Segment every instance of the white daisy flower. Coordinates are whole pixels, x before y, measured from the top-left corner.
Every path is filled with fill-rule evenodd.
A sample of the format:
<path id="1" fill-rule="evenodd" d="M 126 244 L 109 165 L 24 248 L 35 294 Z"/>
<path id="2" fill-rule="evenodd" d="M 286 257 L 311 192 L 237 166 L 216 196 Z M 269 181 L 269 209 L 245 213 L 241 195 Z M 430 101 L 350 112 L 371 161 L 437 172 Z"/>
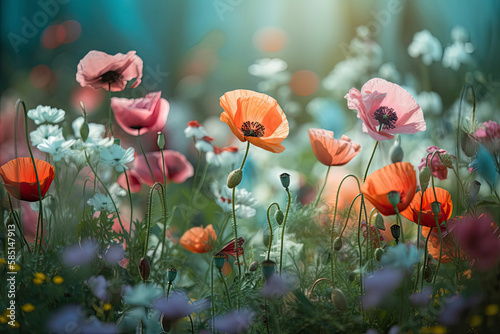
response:
<path id="1" fill-rule="evenodd" d="M 64 120 L 65 116 L 65 111 L 61 109 L 53 108 L 49 106 L 44 106 L 40 105 L 35 108 L 37 109 L 32 109 L 28 111 L 28 117 L 33 120 L 35 124 L 39 125 L 43 123 L 58 123 Z"/>
<path id="2" fill-rule="evenodd" d="M 45 125 L 40 125 L 36 130 L 31 132 L 30 135 L 32 146 L 37 146 L 42 143 L 44 139 L 49 139 L 50 137 L 54 137 L 58 139 L 62 139 L 64 140 L 62 133 L 62 129 L 58 125 L 44 124 Z"/>
<path id="3" fill-rule="evenodd" d="M 54 161 L 60 161 L 63 156 L 67 155 L 71 155 L 73 151 L 69 148 L 74 144 L 75 140 L 73 139 L 65 141 L 64 138 L 56 137 L 50 137 L 47 139 L 43 139 L 43 142 L 36 147 L 41 151 L 48 153 L 53 156 Z"/>
<path id="4" fill-rule="evenodd" d="M 115 211 L 115 209 L 111 198 L 109 195 L 105 195 L 101 193 L 96 193 L 93 197 L 88 200 L 87 203 L 88 204 L 93 206 L 95 211 L 107 211 L 111 212 Z"/>
<path id="5" fill-rule="evenodd" d="M 135 151 L 133 147 L 131 147 L 126 150 L 118 145 L 114 144 L 108 148 L 108 147 L 101 148 L 100 153 L 100 161 L 105 165 L 109 166 L 114 167 L 117 172 L 122 172 L 128 168 L 125 164 L 132 162 L 134 159 L 134 155 Z"/>
<path id="6" fill-rule="evenodd" d="M 264 58 L 262 59 L 257 59 L 254 64 L 253 64 L 248 67 L 248 71 L 251 75 L 262 78 L 267 79 L 272 77 L 281 72 L 285 71 L 288 65 L 284 60 L 277 58 Z"/>
<path id="7" fill-rule="evenodd" d="M 235 209 L 237 218 L 250 218 L 256 215 L 256 210 L 254 207 L 257 203 L 257 201 L 250 192 L 243 188 L 237 188 L 235 194 Z M 215 182 L 212 187 L 213 192 L 216 197 L 216 203 L 221 207 L 224 212 L 232 212 L 232 191 L 224 184 L 220 186 Z"/>
<path id="8" fill-rule="evenodd" d="M 425 65 L 429 66 L 434 61 L 438 61 L 441 59 L 442 51 L 442 47 L 439 40 L 435 37 L 427 30 L 422 31 L 418 32 L 414 35 L 412 43 L 409 45 L 408 50 L 409 55 L 414 58 L 422 57 L 422 61 Z"/>
<path id="9" fill-rule="evenodd" d="M 210 152 L 214 150 L 213 146 L 210 142 L 214 140 L 214 138 L 208 136 L 204 136 L 203 138 L 196 140 L 195 146 L 198 151 L 205 152 Z"/>
<path id="10" fill-rule="evenodd" d="M 200 139 L 208 135 L 205 129 L 196 121 L 190 121 L 184 131 L 186 138 L 189 138 L 193 137 L 196 139 Z"/>

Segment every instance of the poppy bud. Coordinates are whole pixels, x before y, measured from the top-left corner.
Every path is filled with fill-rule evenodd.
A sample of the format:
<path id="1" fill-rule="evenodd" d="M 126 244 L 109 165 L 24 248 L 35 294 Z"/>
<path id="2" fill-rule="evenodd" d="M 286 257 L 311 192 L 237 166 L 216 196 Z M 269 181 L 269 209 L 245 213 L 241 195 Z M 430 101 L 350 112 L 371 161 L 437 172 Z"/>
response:
<path id="1" fill-rule="evenodd" d="M 385 231 L 386 230 L 384 221 L 383 217 L 379 212 L 375 217 L 375 226 L 377 229 Z"/>
<path id="2" fill-rule="evenodd" d="M 479 192 L 481 185 L 481 183 L 476 180 L 473 180 L 473 181 L 469 183 L 468 190 L 468 196 L 467 198 L 470 206 L 475 206 L 477 201 L 477 196 Z"/>
<path id="3" fill-rule="evenodd" d="M 224 260 L 225 258 L 223 254 L 219 253 L 218 253 L 214 255 L 213 258 L 214 263 L 217 268 L 217 269 L 222 270 L 222 269 L 224 265 Z"/>
<path id="4" fill-rule="evenodd" d="M 433 275 L 432 268 L 428 265 L 426 265 L 423 269 L 423 274 L 422 272 L 423 277 L 426 281 L 427 283 L 431 283 L 432 281 Z"/>
<path id="5" fill-rule="evenodd" d="M 157 144 L 160 150 L 163 150 L 165 146 L 165 139 L 163 133 L 160 131 L 158 131 L 157 134 Z"/>
<path id="6" fill-rule="evenodd" d="M 341 237 L 337 237 L 334 241 L 334 249 L 335 251 L 339 251 L 342 247 L 343 243 L 343 241 Z"/>
<path id="7" fill-rule="evenodd" d="M 431 175 L 429 167 L 425 166 L 420 171 L 419 176 L 420 184 L 422 191 L 425 191 L 427 189 Z"/>
<path id="8" fill-rule="evenodd" d="M 277 210 L 275 213 L 275 218 L 276 222 L 280 225 L 282 224 L 284 219 L 284 215 L 282 211 L 281 210 Z"/>
<path id="9" fill-rule="evenodd" d="M 463 131 L 461 133 L 461 147 L 463 152 L 469 157 L 473 157 L 477 152 L 479 148 L 478 144 L 467 132 Z"/>
<path id="10" fill-rule="evenodd" d="M 383 255 L 384 255 L 385 251 L 381 248 L 377 248 L 374 253 L 375 259 L 378 262 L 380 262 Z"/>
<path id="11" fill-rule="evenodd" d="M 250 270 L 248 271 L 253 272 L 257 270 L 259 265 L 258 262 L 259 261 L 254 261 L 250 264 L 249 269 Z"/>
<path id="12" fill-rule="evenodd" d="M 446 167 L 448 168 L 452 168 L 453 166 L 452 156 L 448 154 L 441 154 L 439 155 L 441 163 Z"/>
<path id="13" fill-rule="evenodd" d="M 289 189 L 288 188 L 290 184 L 290 175 L 287 173 L 283 173 L 280 176 L 280 180 L 282 185 L 285 189 Z"/>
<path id="14" fill-rule="evenodd" d="M 163 314 L 162 312 L 160 320 L 163 331 L 168 333 L 171 329 L 171 321 L 164 316 L 164 312 Z"/>
<path id="15" fill-rule="evenodd" d="M 232 189 L 239 185 L 242 179 L 242 170 L 240 169 L 236 169 L 230 173 L 227 179 L 227 184 L 228 188 Z"/>
<path id="16" fill-rule="evenodd" d="M 346 311 L 348 309 L 348 305 L 347 300 L 345 296 L 341 290 L 337 289 L 333 289 L 332 294 L 332 301 L 335 307 L 340 310 L 342 311 Z"/>
<path id="17" fill-rule="evenodd" d="M 261 264 L 263 274 L 267 281 L 275 272 L 275 262 L 271 260 L 264 260 Z"/>
<path id="18" fill-rule="evenodd" d="M 144 257 L 140 259 L 139 266 L 139 272 L 141 277 L 143 281 L 146 281 L 149 277 L 151 269 L 150 266 L 149 262 L 147 258 Z"/>
<path id="19" fill-rule="evenodd" d="M 440 212 L 441 214 L 441 203 L 437 201 L 435 201 L 431 203 L 431 207 L 433 212 L 433 214 L 437 216 Z"/>
<path id="20" fill-rule="evenodd" d="M 172 283 L 175 279 L 177 275 L 178 270 L 174 267 L 172 267 L 167 269 L 167 279 L 168 283 Z"/>
<path id="21" fill-rule="evenodd" d="M 387 197 L 389 201 L 392 206 L 398 206 L 396 205 L 400 203 L 400 196 L 399 192 L 395 191 L 389 191 L 391 192 L 387 193 Z"/>
<path id="22" fill-rule="evenodd" d="M 391 161 L 394 163 L 400 162 L 403 161 L 404 156 L 404 152 L 401 146 L 400 141 L 400 136 L 398 135 L 394 143 L 389 152 Z"/>
<path id="23" fill-rule="evenodd" d="M 393 225 L 391 225 L 391 233 L 393 237 L 396 241 L 397 244 L 399 237 L 400 239 L 400 229 L 401 229 L 399 225 L 395 224 Z"/>
<path id="24" fill-rule="evenodd" d="M 80 135 L 82 139 L 83 143 L 84 142 L 88 139 L 89 133 L 89 126 L 87 122 L 85 121 L 84 121 L 81 126 L 80 129 Z"/>

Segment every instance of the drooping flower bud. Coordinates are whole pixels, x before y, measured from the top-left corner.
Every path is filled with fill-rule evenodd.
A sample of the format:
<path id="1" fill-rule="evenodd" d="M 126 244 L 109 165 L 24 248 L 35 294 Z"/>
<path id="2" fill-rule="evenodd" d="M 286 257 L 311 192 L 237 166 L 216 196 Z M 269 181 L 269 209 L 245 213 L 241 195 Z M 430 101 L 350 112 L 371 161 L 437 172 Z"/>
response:
<path id="1" fill-rule="evenodd" d="M 391 192 L 387 193 L 387 197 L 389 201 L 392 206 L 398 206 L 396 205 L 400 203 L 400 193 L 396 191 L 389 191 Z"/>
<path id="2" fill-rule="evenodd" d="M 280 180 L 282 185 L 285 189 L 289 189 L 288 188 L 290 184 L 290 175 L 287 173 L 283 173 L 280 176 Z"/>
<path id="3" fill-rule="evenodd" d="M 257 270 L 259 265 L 258 261 L 254 261 L 250 264 L 249 269 L 250 270 L 248 271 L 253 272 Z"/>
<path id="4" fill-rule="evenodd" d="M 386 230 L 384 221 L 383 216 L 379 213 L 378 212 L 375 216 L 375 227 L 380 230 L 384 231 Z"/>
<path id="5" fill-rule="evenodd" d="M 267 281 L 275 272 L 275 262 L 271 260 L 264 260 L 261 264 L 263 274 Z"/>
<path id="6" fill-rule="evenodd" d="M 168 283 L 172 283 L 175 279 L 177 275 L 178 271 L 175 267 L 172 267 L 167 269 L 167 279 Z"/>
<path id="7" fill-rule="evenodd" d="M 241 169 L 236 169 L 230 173 L 227 179 L 227 184 L 228 188 L 232 189 L 239 185 L 242 179 L 242 174 L 243 174 Z"/>
<path id="8" fill-rule="evenodd" d="M 343 241 L 341 237 L 337 237 L 334 241 L 334 250 L 336 251 L 340 251 L 341 247 L 342 249 Z"/>
<path id="9" fill-rule="evenodd" d="M 165 139 L 163 133 L 160 131 L 158 131 L 157 134 L 157 144 L 160 150 L 163 150 L 165 146 Z"/>
<path id="10" fill-rule="evenodd" d="M 399 134 L 398 136 L 397 134 L 396 139 L 389 152 L 390 158 L 393 163 L 402 162 L 404 157 L 404 152 L 401 146 L 400 138 Z"/>
<path id="11" fill-rule="evenodd" d="M 467 132 L 463 131 L 461 133 L 461 147 L 464 153 L 469 157 L 473 157 L 477 152 L 479 148 L 478 144 Z"/>
<path id="12" fill-rule="evenodd" d="M 471 207 L 475 207 L 476 205 L 477 200 L 477 196 L 479 192 L 481 185 L 481 183 L 476 180 L 471 181 L 468 186 L 467 198 L 468 202 Z"/>
<path id="13" fill-rule="evenodd" d="M 224 262 L 225 258 L 223 254 L 219 253 L 218 253 L 214 255 L 213 258 L 214 263 L 217 268 L 217 269 L 222 270 L 223 266 L 224 266 Z"/>
<path id="14" fill-rule="evenodd" d="M 150 272 L 151 271 L 150 264 L 147 258 L 146 257 L 142 257 L 139 263 L 139 272 L 142 280 L 145 281 L 149 278 Z"/>
<path id="15" fill-rule="evenodd" d="M 429 184 L 429 179 L 430 181 L 431 174 L 430 170 L 428 166 L 424 166 L 420 171 L 419 176 L 420 184 L 422 192 L 424 192 L 427 188 Z"/>
<path id="16" fill-rule="evenodd" d="M 437 201 L 435 201 L 431 203 L 431 206 L 433 214 L 437 216 L 440 212 L 441 214 L 441 203 Z"/>
<path id="17" fill-rule="evenodd" d="M 165 317 L 164 313 L 162 313 L 160 318 L 161 326 L 164 332 L 170 332 L 171 328 L 171 321 Z"/>
<path id="18" fill-rule="evenodd" d="M 87 122 L 85 121 L 84 121 L 81 126 L 80 129 L 80 135 L 82 139 L 83 143 L 84 142 L 88 139 L 89 133 L 89 126 Z"/>
<path id="19" fill-rule="evenodd" d="M 383 255 L 384 255 L 385 251 L 381 248 L 377 248 L 374 253 L 375 259 L 378 262 L 380 262 Z"/>
<path id="20" fill-rule="evenodd" d="M 275 213 L 275 218 L 276 222 L 280 225 L 282 224 L 284 219 L 284 215 L 282 211 L 281 210 L 277 210 Z"/>
<path id="21" fill-rule="evenodd" d="M 433 272 L 431 267 L 430 265 L 426 265 L 422 270 L 423 270 L 423 277 L 426 281 L 427 283 L 431 283 L 432 281 L 433 276 Z"/>
<path id="22" fill-rule="evenodd" d="M 400 237 L 400 233 L 401 233 L 400 229 L 401 229 L 399 225 L 395 224 L 393 225 L 391 225 L 391 233 L 394 239 L 396 239 L 396 243 Z"/>
<path id="23" fill-rule="evenodd" d="M 348 309 L 348 305 L 347 300 L 344 294 L 341 290 L 337 289 L 333 289 L 332 294 L 332 301 L 335 307 L 341 311 L 345 311 Z"/>

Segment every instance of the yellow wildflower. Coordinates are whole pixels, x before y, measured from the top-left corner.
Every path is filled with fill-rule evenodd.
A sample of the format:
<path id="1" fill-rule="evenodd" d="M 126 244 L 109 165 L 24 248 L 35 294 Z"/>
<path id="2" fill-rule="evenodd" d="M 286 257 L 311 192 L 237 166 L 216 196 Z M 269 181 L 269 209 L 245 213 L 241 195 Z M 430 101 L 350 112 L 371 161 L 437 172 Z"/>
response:
<path id="1" fill-rule="evenodd" d="M 27 303 L 27 304 L 21 306 L 21 310 L 24 312 L 30 312 L 34 311 L 35 308 L 31 303 Z"/>
<path id="2" fill-rule="evenodd" d="M 58 284 L 62 284 L 64 281 L 63 277 L 62 277 L 58 275 L 58 276 L 53 277 L 52 281 L 54 282 L 52 283 Z"/>
<path id="3" fill-rule="evenodd" d="M 38 272 L 37 271 L 34 275 L 36 279 L 37 278 L 43 280 L 47 279 L 46 278 L 46 275 L 42 273 Z"/>
<path id="4" fill-rule="evenodd" d="M 420 332 L 421 333 L 426 333 L 441 334 L 445 334 L 448 332 L 446 328 L 446 327 L 438 325 L 435 326 L 422 328 Z"/>
<path id="5" fill-rule="evenodd" d="M 103 310 L 106 311 L 108 311 L 112 309 L 112 305 L 109 303 L 105 303 L 103 306 Z"/>
<path id="6" fill-rule="evenodd" d="M 33 281 L 34 284 L 39 285 L 43 284 L 44 282 L 45 281 L 39 278 L 34 278 Z"/>
<path id="7" fill-rule="evenodd" d="M 498 314 L 499 310 L 499 306 L 496 304 L 491 304 L 486 306 L 485 314 L 488 316 L 494 316 Z"/>
<path id="8" fill-rule="evenodd" d="M 4 315 L 0 315 L 0 323 L 6 323 L 8 320 L 6 316 Z"/>
<path id="9" fill-rule="evenodd" d="M 473 327 L 478 327 L 482 322 L 482 316 L 478 315 L 473 315 L 470 320 L 470 326 Z"/>
<path id="10" fill-rule="evenodd" d="M 6 264 L 7 263 L 5 259 L 4 258 L 0 258 L 0 264 Z"/>

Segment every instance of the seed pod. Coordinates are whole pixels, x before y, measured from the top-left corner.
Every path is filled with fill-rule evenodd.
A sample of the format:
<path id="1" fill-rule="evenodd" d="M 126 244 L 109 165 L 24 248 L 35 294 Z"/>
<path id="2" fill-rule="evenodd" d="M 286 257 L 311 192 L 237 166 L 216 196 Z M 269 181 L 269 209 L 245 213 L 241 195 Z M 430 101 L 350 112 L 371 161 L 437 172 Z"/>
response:
<path id="1" fill-rule="evenodd" d="M 249 269 L 249 271 L 252 272 L 256 271 L 258 269 L 259 265 L 258 261 L 254 261 L 250 264 Z"/>
<path id="2" fill-rule="evenodd" d="M 213 256 L 214 263 L 217 268 L 217 269 L 222 270 L 223 266 L 224 266 L 224 262 L 225 258 L 223 254 L 219 253 L 218 253 Z"/>
<path id="3" fill-rule="evenodd" d="M 165 146 L 165 139 L 163 133 L 160 131 L 158 131 L 157 134 L 157 144 L 160 150 L 164 150 L 163 149 Z"/>
<path id="4" fill-rule="evenodd" d="M 391 192 L 387 193 L 387 197 L 389 201 L 392 206 L 397 206 L 400 202 L 400 193 L 396 191 L 389 191 Z"/>
<path id="5" fill-rule="evenodd" d="M 343 241 L 341 237 L 337 237 L 334 241 L 334 250 L 336 251 L 340 251 L 341 247 L 342 249 Z"/>
<path id="6" fill-rule="evenodd" d="M 431 175 L 429 167 L 426 166 L 422 168 L 419 173 L 419 177 L 420 185 L 422 189 L 422 191 L 426 191 L 424 190 L 427 189 Z"/>
<path id="7" fill-rule="evenodd" d="M 401 229 L 399 225 L 396 224 L 392 224 L 394 225 L 391 225 L 391 233 L 394 239 L 399 239 L 400 237 L 400 233 L 401 233 L 400 229 Z"/>
<path id="8" fill-rule="evenodd" d="M 375 259 L 378 262 L 380 262 L 383 255 L 384 255 L 385 251 L 381 248 L 377 248 L 374 253 Z"/>
<path id="9" fill-rule="evenodd" d="M 276 222 L 280 225 L 282 224 L 284 219 L 284 215 L 282 211 L 281 210 L 277 210 L 275 213 L 275 218 Z"/>
<path id="10" fill-rule="evenodd" d="M 464 153 L 469 157 L 473 157 L 477 152 L 479 148 L 478 144 L 467 132 L 463 131 L 461 133 L 461 147 Z"/>
<path id="11" fill-rule="evenodd" d="M 236 169 L 230 173 L 227 179 L 227 184 L 228 188 L 232 189 L 239 185 L 242 179 L 242 170 L 240 169 Z"/>
<path id="12" fill-rule="evenodd" d="M 271 260 L 264 260 L 261 264 L 263 274 L 267 281 L 275 272 L 275 262 Z"/>
<path id="13" fill-rule="evenodd" d="M 346 311 L 348 309 L 348 305 L 347 300 L 345 296 L 341 290 L 337 289 L 333 289 L 332 294 L 332 299 L 334 306 L 338 309 L 342 311 Z"/>
<path id="14" fill-rule="evenodd" d="M 141 277 L 143 281 L 145 281 L 149 278 L 150 272 L 151 271 L 150 264 L 147 258 L 144 257 L 140 259 L 139 266 L 139 272 Z"/>
<path id="15" fill-rule="evenodd" d="M 394 143 L 389 152 L 390 158 L 393 163 L 395 163 L 403 161 L 404 156 L 404 152 L 401 146 L 400 140 L 400 136 L 398 135 Z"/>
<path id="16" fill-rule="evenodd" d="M 285 189 L 289 189 L 288 188 L 290 184 L 290 175 L 287 173 L 282 173 L 280 176 L 280 180 L 282 184 L 282 185 Z"/>
<path id="17" fill-rule="evenodd" d="M 172 283 L 175 279 L 177 275 L 178 270 L 176 268 L 172 267 L 167 269 L 167 281 L 170 283 Z"/>
<path id="18" fill-rule="evenodd" d="M 440 212 L 441 214 L 441 203 L 437 201 L 435 201 L 431 203 L 431 207 L 434 215 L 438 216 Z"/>
<path id="19" fill-rule="evenodd" d="M 379 213 L 378 212 L 375 216 L 375 226 L 377 229 L 385 231 L 386 230 L 383 216 Z"/>

